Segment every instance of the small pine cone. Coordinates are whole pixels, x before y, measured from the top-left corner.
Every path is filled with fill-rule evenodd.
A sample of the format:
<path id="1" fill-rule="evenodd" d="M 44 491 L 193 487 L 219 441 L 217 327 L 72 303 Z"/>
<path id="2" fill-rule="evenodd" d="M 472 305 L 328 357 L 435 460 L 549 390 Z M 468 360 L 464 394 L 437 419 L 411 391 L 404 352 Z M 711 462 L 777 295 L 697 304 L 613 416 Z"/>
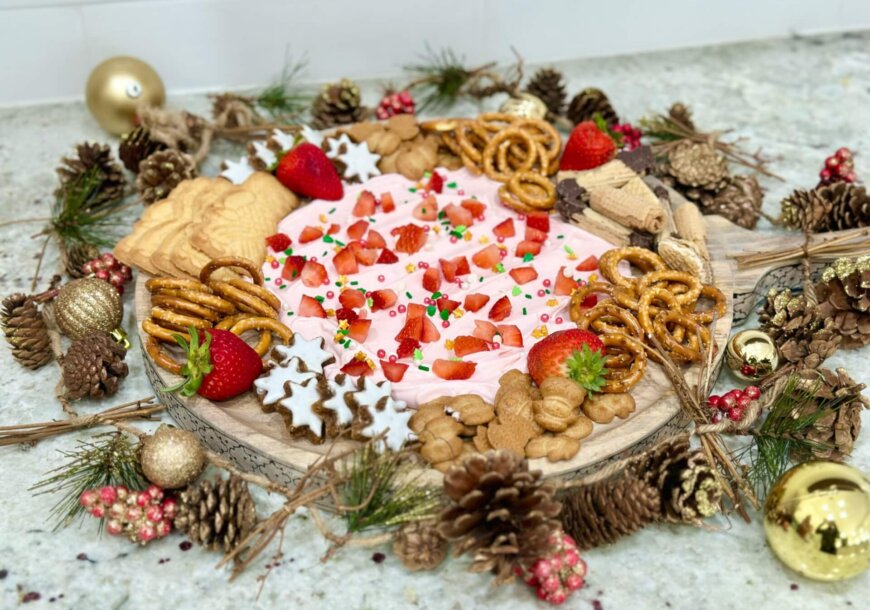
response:
<path id="1" fill-rule="evenodd" d="M 759 218 L 763 200 L 763 191 L 755 178 L 747 175 L 735 175 L 727 185 L 715 195 L 709 205 L 702 207 L 704 213 L 720 215 L 740 226 L 749 229 L 754 229 Z"/>
<path id="2" fill-rule="evenodd" d="M 448 542 L 439 534 L 435 521 L 420 521 L 406 524 L 399 531 L 393 545 L 393 551 L 407 569 L 411 571 L 431 570 L 439 566 L 447 556 Z"/>
<path id="3" fill-rule="evenodd" d="M 231 475 L 228 480 L 216 477 L 214 481 L 204 480 L 190 485 L 178 494 L 177 516 L 173 522 L 176 528 L 187 534 L 191 541 L 212 550 L 219 550 L 226 553 L 232 551 L 248 534 L 257 522 L 256 507 L 248 489 L 247 483 L 236 475 Z"/>
<path id="4" fill-rule="evenodd" d="M 530 80 L 526 88 L 527 92 L 541 99 L 547 107 L 549 113 L 556 116 L 560 116 L 565 106 L 566 94 L 562 73 L 557 70 L 553 69 L 542 68 L 537 71 Z"/>
<path id="5" fill-rule="evenodd" d="M 77 279 L 85 276 L 82 267 L 85 263 L 101 255 L 99 248 L 90 244 L 81 243 L 83 244 L 74 244 L 68 247 L 64 245 L 61 248 L 61 255 L 66 273 L 73 279 Z"/>
<path id="6" fill-rule="evenodd" d="M 822 317 L 819 306 L 815 305 L 803 294 L 795 295 L 788 289 L 779 291 L 772 289 L 768 294 L 765 304 L 759 312 L 759 320 L 761 327 L 771 338 L 779 349 L 780 355 L 789 363 L 798 363 L 809 368 L 816 368 L 826 359 L 835 353 L 840 346 L 842 338 L 838 333 L 833 321 Z"/>
<path id="7" fill-rule="evenodd" d="M 619 124 L 619 118 L 610 101 L 606 94 L 598 88 L 587 88 L 582 91 L 573 97 L 568 107 L 566 114 L 567 118 L 572 121 L 575 125 L 585 121 L 593 120 L 596 113 L 600 114 L 603 119 L 608 126 Z"/>
<path id="8" fill-rule="evenodd" d="M 842 348 L 853 349 L 870 344 L 870 254 L 855 259 L 841 258 L 825 269 L 815 290 L 820 302 L 820 314 L 824 319 L 832 321 L 833 328 L 842 336 Z"/>
<path id="9" fill-rule="evenodd" d="M 130 171 L 134 173 L 138 173 L 140 163 L 146 158 L 155 152 L 165 149 L 166 145 L 151 138 L 149 130 L 145 127 L 140 125 L 122 137 L 118 147 L 118 155 L 125 167 Z"/>
<path id="10" fill-rule="evenodd" d="M 145 205 L 149 205 L 168 196 L 175 187 L 184 180 L 194 178 L 197 174 L 195 163 L 192 157 L 184 153 L 172 149 L 168 149 L 154 153 L 142 161 L 139 167 L 139 175 L 136 181 L 136 186 L 142 201 Z"/>
<path id="11" fill-rule="evenodd" d="M 830 185 L 818 187 L 810 191 L 797 189 L 782 201 L 781 206 L 783 222 L 786 227 L 811 232 L 823 232 L 870 226 L 870 199 L 864 187 L 844 182 L 837 182 Z"/>
<path id="12" fill-rule="evenodd" d="M 114 395 L 118 390 L 121 379 L 125 378 L 129 371 L 125 361 L 126 349 L 105 332 L 98 332 L 72 343 L 66 354 L 61 359 L 62 375 L 68 398 L 75 400 L 86 397 L 95 398 Z"/>
<path id="13" fill-rule="evenodd" d="M 583 486 L 579 488 L 560 493 L 558 497 L 563 506 L 560 518 L 564 531 L 574 539 L 581 551 L 612 543 L 621 538 L 659 520 L 662 500 L 659 491 L 648 482 L 643 480 L 630 471 L 625 470 L 612 478 Z"/>
<path id="14" fill-rule="evenodd" d="M 122 167 L 114 160 L 110 146 L 96 143 L 85 142 L 76 145 L 76 157 L 63 157 L 61 166 L 56 169 L 60 182 L 60 187 L 55 191 L 55 196 L 60 196 L 65 188 L 73 184 L 88 172 L 96 169 L 100 180 L 99 188 L 88 204 L 91 209 L 99 207 L 104 204 L 122 199 L 125 195 L 127 183 Z"/>
<path id="15" fill-rule="evenodd" d="M 832 209 L 829 219 L 829 230 L 843 230 L 866 227 L 870 226 L 870 197 L 867 193 L 865 187 L 843 182 L 838 182 L 823 188 L 831 190 Z"/>
<path id="16" fill-rule="evenodd" d="M 361 105 L 361 93 L 358 85 L 348 79 L 343 79 L 339 82 L 325 85 L 321 93 L 314 100 L 311 111 L 312 119 L 312 126 L 316 129 L 325 129 L 336 126 L 355 123 L 364 119 L 367 114 L 367 109 Z"/>
<path id="17" fill-rule="evenodd" d="M 0 311 L 0 325 L 9 344 L 14 358 L 23 366 L 29 369 L 35 370 L 50 362 L 53 358 L 53 354 L 50 337 L 44 320 L 35 302 L 27 296 L 19 293 L 4 298 Z"/>
<path id="18" fill-rule="evenodd" d="M 666 171 L 678 184 L 687 189 L 696 188 L 716 192 L 724 188 L 731 181 L 727 161 L 724 156 L 717 152 L 714 147 L 706 143 L 698 143 L 686 140 L 679 143 L 668 152 L 667 159 Z"/>
<path id="19" fill-rule="evenodd" d="M 686 105 L 680 102 L 676 102 L 668 109 L 668 115 L 670 119 L 689 130 L 695 131 L 695 125 L 692 119 L 692 113 L 690 108 Z"/>

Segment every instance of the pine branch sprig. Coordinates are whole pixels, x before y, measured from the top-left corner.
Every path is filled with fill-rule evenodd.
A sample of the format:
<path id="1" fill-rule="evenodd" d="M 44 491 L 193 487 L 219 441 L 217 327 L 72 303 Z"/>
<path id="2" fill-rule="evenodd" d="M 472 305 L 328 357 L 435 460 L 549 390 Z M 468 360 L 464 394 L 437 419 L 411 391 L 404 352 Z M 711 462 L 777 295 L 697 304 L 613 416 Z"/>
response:
<path id="1" fill-rule="evenodd" d="M 76 245 L 90 245 L 98 247 L 110 247 L 114 245 L 113 228 L 120 224 L 114 216 L 123 206 L 123 199 L 103 203 L 98 207 L 93 205 L 94 200 L 100 195 L 104 178 L 99 168 L 92 167 L 73 180 L 63 185 L 55 201 L 49 225 L 43 233 L 53 236 L 65 247 Z"/>

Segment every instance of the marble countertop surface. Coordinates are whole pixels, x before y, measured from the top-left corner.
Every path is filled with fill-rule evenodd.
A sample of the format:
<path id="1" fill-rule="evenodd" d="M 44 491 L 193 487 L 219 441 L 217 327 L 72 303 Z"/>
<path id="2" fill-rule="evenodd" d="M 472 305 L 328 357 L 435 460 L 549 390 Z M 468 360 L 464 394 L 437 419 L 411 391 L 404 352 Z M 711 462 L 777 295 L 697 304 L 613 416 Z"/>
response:
<path id="1" fill-rule="evenodd" d="M 97 536 L 94 522 L 54 532 L 47 518 L 55 499 L 27 491 L 46 471 L 64 462 L 59 451 L 72 449 L 87 432 L 46 440 L 33 447 L 0 447 L 0 608 L 114 609 L 163 608 L 277 608 L 418 609 L 527 608 L 539 603 L 525 586 L 490 587 L 488 578 L 467 573 L 465 560 L 449 561 L 435 572 L 410 575 L 388 551 L 384 562 L 373 561 L 373 550 L 346 548 L 327 564 L 320 561 L 327 545 L 303 517 L 292 520 L 286 530 L 283 561 L 276 567 L 255 599 L 267 557 L 231 584 L 226 570 L 214 569 L 219 557 L 195 547 L 184 552 L 178 535 L 139 550 L 123 539 Z M 709 128 L 728 127 L 777 158 L 773 167 L 787 182 L 767 181 L 766 212 L 776 215 L 780 199 L 794 186 L 812 186 L 824 157 L 841 145 L 856 150 L 859 175 L 870 174 L 870 165 L 860 153 L 870 151 L 870 32 L 817 38 L 804 38 L 571 62 L 560 65 L 572 91 L 595 85 L 607 91 L 621 116 L 632 120 L 680 100 L 692 105 L 698 125 Z M 656 609 L 798 608 L 816 610 L 865 606 L 870 595 L 870 574 L 834 585 L 809 581 L 783 567 L 767 548 L 761 523 L 719 518 L 711 521 L 714 531 L 666 525 L 652 527 L 609 547 L 584 553 L 589 566 L 587 586 L 566 603 L 565 608 Z M 0 220 L 49 216 L 57 160 L 81 139 L 107 140 L 81 103 L 0 109 Z M 60 417 L 59 404 L 51 397 L 59 372 L 53 364 L 33 373 L 16 366 L 6 348 L 0 350 L 0 426 Z M 29 238 L 40 224 L 0 227 L 0 294 L 28 290 L 41 241 Z M 128 356 L 131 373 L 117 396 L 100 404 L 82 402 L 81 413 L 152 395 L 136 348 Z M 829 361 L 829 367 L 844 366 L 859 380 L 870 384 L 867 349 L 857 352 L 841 352 Z M 870 473 L 870 439 L 861 438 L 850 463 Z M 205 112 L 209 101 L 203 96 L 170 99 L 170 104 Z M 215 170 L 218 160 L 240 152 L 220 143 L 204 173 Z M 262 515 L 280 504 L 259 489 L 254 492 Z M 56 253 L 49 247 L 42 287 L 58 263 Z M 124 324 L 133 337 L 134 320 L 128 314 Z M 734 384 L 723 374 L 720 389 Z M 372 84 L 367 98 L 377 97 Z"/>

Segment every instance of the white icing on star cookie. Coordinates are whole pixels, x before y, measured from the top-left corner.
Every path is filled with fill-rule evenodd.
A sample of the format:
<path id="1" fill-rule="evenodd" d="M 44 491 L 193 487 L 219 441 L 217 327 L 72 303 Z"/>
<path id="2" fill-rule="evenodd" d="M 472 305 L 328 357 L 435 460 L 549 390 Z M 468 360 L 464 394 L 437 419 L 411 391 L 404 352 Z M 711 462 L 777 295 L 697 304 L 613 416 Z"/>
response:
<path id="1" fill-rule="evenodd" d="M 228 159 L 223 162 L 224 169 L 220 172 L 220 176 L 228 180 L 235 185 L 242 184 L 250 176 L 255 172 L 247 157 L 245 156 L 240 158 L 239 162 L 235 162 Z"/>
<path id="2" fill-rule="evenodd" d="M 267 406 L 275 404 L 287 396 L 287 383 L 301 383 L 315 377 L 317 373 L 306 370 L 300 358 L 292 357 L 275 365 L 264 375 L 254 381 L 255 390 L 263 405 Z"/>
<path id="3" fill-rule="evenodd" d="M 391 396 L 386 401 L 382 409 L 368 409 L 373 421 L 361 430 L 363 436 L 373 437 L 386 431 L 383 441 L 386 447 L 394 451 L 398 451 L 408 439 L 410 432 L 408 424 L 413 412 L 409 410 L 402 410 L 407 404 L 403 401 L 394 401 Z"/>
<path id="4" fill-rule="evenodd" d="M 300 134 L 306 141 L 318 147 L 322 146 L 324 140 L 324 136 L 317 131 L 313 129 L 307 125 L 302 125 L 301 129 Z"/>
<path id="5" fill-rule="evenodd" d="M 374 153 L 370 152 L 367 143 L 363 141 L 357 144 L 350 143 L 345 147 L 345 151 L 337 154 L 336 159 L 345 164 L 344 175 L 346 179 L 356 177 L 363 182 L 381 174 L 377 164 L 381 157 Z"/>
<path id="6" fill-rule="evenodd" d="M 263 162 L 267 168 L 271 166 L 277 161 L 277 155 L 263 143 L 259 141 L 252 141 L 251 146 L 253 147 L 255 156 Z"/>
<path id="7" fill-rule="evenodd" d="M 334 137 L 326 139 L 327 148 L 325 152 L 326 156 L 331 159 L 337 159 L 339 155 L 354 144 L 346 133 L 342 133 L 338 137 Z"/>
<path id="8" fill-rule="evenodd" d="M 338 374 L 335 378 L 328 381 L 328 386 L 332 395 L 322 403 L 323 407 L 331 411 L 335 414 L 335 421 L 338 426 L 343 426 L 352 423 L 353 417 L 353 413 L 347 403 L 347 394 L 351 394 L 359 389 L 355 378 L 344 374 Z"/>
<path id="9" fill-rule="evenodd" d="M 296 137 L 294 134 L 275 129 L 272 133 L 270 140 L 279 146 L 279 150 L 284 152 L 289 151 L 293 148 L 296 142 Z"/>
<path id="10" fill-rule="evenodd" d="M 306 428 L 318 438 L 323 438 L 323 420 L 315 412 L 315 407 L 322 399 L 322 391 L 319 378 L 313 377 L 301 384 L 295 383 L 288 384 L 288 396 L 278 402 L 279 406 L 288 411 L 292 418 L 292 425 L 291 434 L 301 432 L 292 429 Z"/>
<path id="11" fill-rule="evenodd" d="M 294 333 L 287 345 L 276 345 L 271 356 L 280 363 L 284 363 L 295 357 L 301 359 L 307 369 L 316 373 L 322 373 L 325 366 L 336 361 L 332 353 L 324 349 L 324 338 L 318 337 L 308 340 L 298 333 Z"/>

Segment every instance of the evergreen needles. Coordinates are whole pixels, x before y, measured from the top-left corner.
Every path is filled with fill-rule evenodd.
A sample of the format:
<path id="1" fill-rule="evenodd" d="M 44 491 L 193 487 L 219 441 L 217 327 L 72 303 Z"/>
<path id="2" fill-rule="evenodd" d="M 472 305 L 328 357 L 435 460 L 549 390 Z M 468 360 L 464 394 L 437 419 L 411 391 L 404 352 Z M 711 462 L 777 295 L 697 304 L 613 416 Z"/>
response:
<path id="1" fill-rule="evenodd" d="M 44 233 L 55 237 L 63 247 L 81 244 L 87 244 L 99 247 L 110 247 L 115 244 L 111 236 L 111 228 L 118 223 L 111 217 L 122 208 L 123 200 L 119 199 L 95 205 L 95 201 L 100 197 L 104 177 L 98 167 L 92 167 L 60 188 L 55 202 L 49 227 L 45 229 Z"/>
<path id="2" fill-rule="evenodd" d="M 254 99 L 258 107 L 268 114 L 274 120 L 291 118 L 301 114 L 310 105 L 311 97 L 301 92 L 298 88 L 296 81 L 307 64 L 307 60 L 303 59 L 298 61 L 285 64 L 280 79 L 260 92 Z"/>

